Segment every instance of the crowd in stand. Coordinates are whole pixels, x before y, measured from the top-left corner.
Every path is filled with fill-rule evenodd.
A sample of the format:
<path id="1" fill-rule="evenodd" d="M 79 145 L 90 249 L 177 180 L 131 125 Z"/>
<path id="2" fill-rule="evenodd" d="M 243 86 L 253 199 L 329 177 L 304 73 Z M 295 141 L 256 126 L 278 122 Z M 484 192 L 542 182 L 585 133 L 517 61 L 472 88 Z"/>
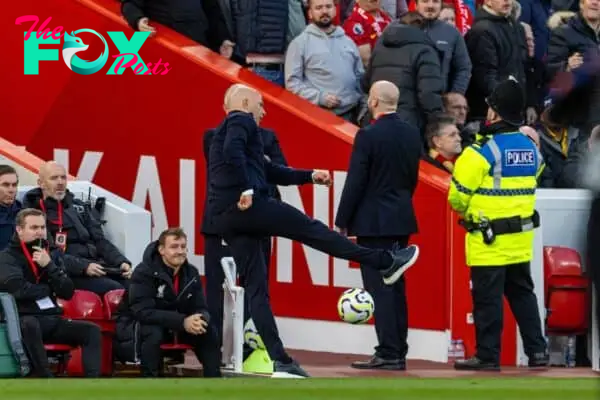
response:
<path id="1" fill-rule="evenodd" d="M 252 70 L 262 77 L 351 122 L 361 125 L 371 122 L 365 104 L 366 94 L 374 81 L 387 80 L 396 84 L 400 90 L 398 113 L 422 131 L 427 158 L 439 165 L 451 166 L 464 146 L 470 144 L 486 119 L 487 105 L 485 100 L 499 81 L 512 75 L 521 85 L 526 95 L 526 107 L 523 111 L 524 122 L 535 130 L 525 130 L 540 146 L 548 167 L 539 185 L 546 187 L 575 187 L 579 184 L 573 168 L 587 151 L 592 129 L 598 124 L 600 101 L 597 95 L 600 85 L 595 72 L 599 50 L 600 0 L 451 0 L 450 4 L 437 0 L 202 0 L 184 0 L 173 2 L 150 0 L 122 0 L 122 13 L 134 30 L 153 31 L 152 22 L 164 24 Z M 448 115 L 454 118 L 461 137 L 461 145 L 455 145 L 454 129 L 447 127 Z"/>

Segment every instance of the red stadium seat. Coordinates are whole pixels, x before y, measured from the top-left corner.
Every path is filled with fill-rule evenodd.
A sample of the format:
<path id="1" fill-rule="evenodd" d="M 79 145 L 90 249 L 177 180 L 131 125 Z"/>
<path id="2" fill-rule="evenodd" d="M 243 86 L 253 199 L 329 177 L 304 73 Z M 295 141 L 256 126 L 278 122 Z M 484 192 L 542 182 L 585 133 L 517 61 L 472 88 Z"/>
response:
<path id="1" fill-rule="evenodd" d="M 92 292 L 81 290 L 76 290 L 72 298 L 68 300 L 60 299 L 58 301 L 59 305 L 64 309 L 64 317 L 77 320 L 79 319 L 84 320 L 102 320 L 105 318 L 103 308 L 102 300 L 98 295 Z"/>
<path id="2" fill-rule="evenodd" d="M 161 350 L 166 351 L 184 351 L 191 350 L 192 346 L 185 344 L 179 343 L 178 341 L 177 334 L 176 336 L 175 334 L 173 343 L 165 343 L 161 345 Z"/>
<path id="3" fill-rule="evenodd" d="M 571 335 L 586 334 L 589 327 L 590 301 L 590 279 L 583 274 L 580 256 L 576 250 L 570 248 L 555 246 L 546 246 L 544 249 L 545 305 L 547 312 L 546 326 L 548 334 L 561 335 Z"/>
<path id="4" fill-rule="evenodd" d="M 110 321 L 116 312 L 120 304 L 124 294 L 126 290 L 122 289 L 116 289 L 105 293 L 103 300 L 104 300 L 104 307 L 106 318 Z"/>
<path id="5" fill-rule="evenodd" d="M 83 290 L 76 290 L 73 296 L 70 300 L 59 299 L 58 303 L 64 309 L 64 317 L 75 320 L 82 320 L 94 323 L 99 326 L 102 331 L 104 331 L 105 316 L 103 304 L 101 298 L 95 293 Z M 67 372 L 69 376 L 83 376 L 83 371 L 81 349 L 77 348 L 71 351 L 71 356 L 67 366 Z M 104 359 L 107 352 L 112 353 L 112 341 L 108 341 L 103 338 L 102 342 L 103 372 L 107 368 Z"/>

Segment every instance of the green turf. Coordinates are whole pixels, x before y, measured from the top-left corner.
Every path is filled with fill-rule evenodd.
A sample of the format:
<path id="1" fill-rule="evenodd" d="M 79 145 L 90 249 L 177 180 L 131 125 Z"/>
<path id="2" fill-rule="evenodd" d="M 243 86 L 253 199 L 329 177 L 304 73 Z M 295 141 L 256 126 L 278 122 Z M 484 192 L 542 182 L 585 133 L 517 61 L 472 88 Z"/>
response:
<path id="1" fill-rule="evenodd" d="M 146 400 L 161 399 L 207 399 L 212 398 L 220 400 L 232 399 L 251 400 L 279 399 L 286 400 L 302 399 L 378 400 L 386 399 L 403 400 L 415 399 L 420 400 L 438 399 L 445 400 L 483 399 L 488 400 L 504 399 L 517 400 L 549 400 L 553 399 L 570 400 L 599 399 L 600 387 L 596 378 L 578 379 L 514 378 L 456 379 L 431 379 L 409 378 L 389 379 L 361 378 L 293 380 L 251 379 L 233 378 L 218 380 L 205 380 L 201 378 L 169 379 L 114 379 L 95 380 L 71 379 L 35 380 L 31 379 L 15 380 L 0 380 L 0 399 L 84 400 L 103 399 L 142 399 Z"/>

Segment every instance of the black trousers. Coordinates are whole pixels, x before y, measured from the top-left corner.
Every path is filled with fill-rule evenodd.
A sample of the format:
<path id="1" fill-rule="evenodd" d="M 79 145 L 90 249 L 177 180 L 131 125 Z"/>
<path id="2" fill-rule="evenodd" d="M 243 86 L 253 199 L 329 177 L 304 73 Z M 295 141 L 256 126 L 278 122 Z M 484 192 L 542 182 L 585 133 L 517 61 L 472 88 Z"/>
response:
<path id="1" fill-rule="evenodd" d="M 216 330 L 219 342 L 219 347 L 222 346 L 224 304 L 223 300 L 224 292 L 222 284 L 225 278 L 221 264 L 221 258 L 231 256 L 231 252 L 228 246 L 223 246 L 221 236 L 213 235 L 204 234 L 204 241 L 206 289 L 207 306 Z M 262 246 L 266 263 L 268 277 L 271 254 L 271 238 L 267 237 L 262 239 Z M 245 311 L 244 321 L 250 318 L 248 295 L 245 296 L 244 313 Z M 242 280 L 241 287 L 245 286 Z"/>
<path id="2" fill-rule="evenodd" d="M 264 237 L 278 236 L 297 241 L 338 258 L 354 261 L 380 270 L 390 268 L 393 259 L 387 250 L 366 248 L 357 245 L 344 236 L 333 231 L 320 221 L 310 218 L 293 206 L 271 198 L 255 198 L 252 207 L 242 212 L 234 205 L 227 211 L 214 217 L 214 223 L 224 231 L 224 237 L 229 246 L 238 267 L 240 276 L 243 281 L 253 320 L 258 331 L 272 360 L 287 363 L 292 360 L 284 349 L 271 308 L 267 282 L 268 278 L 264 253 L 262 249 L 262 241 Z"/>
<path id="3" fill-rule="evenodd" d="M 81 277 L 73 277 L 71 278 L 74 284 L 75 289 L 89 291 L 97 294 L 102 297 L 106 293 L 112 290 L 121 289 L 126 289 L 129 284 L 129 280 L 122 277 L 114 277 L 110 276 L 96 277 L 85 276 Z"/>
<path id="4" fill-rule="evenodd" d="M 375 329 L 379 345 L 375 349 L 375 356 L 388 360 L 397 359 L 405 360 L 408 350 L 407 338 L 408 334 L 408 311 L 405 287 L 405 279 L 403 275 L 394 285 L 384 285 L 379 272 L 367 265 L 361 265 L 361 271 L 364 288 L 373 297 L 375 304 Z M 391 249 L 395 242 L 404 247 L 408 245 L 409 236 L 401 236 L 397 237 L 357 237 L 357 243 L 364 247 L 380 249 Z"/>
<path id="5" fill-rule="evenodd" d="M 161 375 L 162 367 L 162 351 L 160 348 L 161 344 L 172 340 L 173 334 L 163 327 L 156 325 L 140 325 L 139 342 L 138 353 L 140 357 L 141 371 L 142 375 L 146 377 L 157 377 Z M 177 333 L 177 338 L 179 343 L 189 344 L 193 349 L 196 356 L 203 366 L 204 377 L 221 377 L 220 366 L 221 362 L 220 357 L 221 352 L 218 343 L 215 329 L 210 323 L 207 330 L 203 335 L 191 335 L 184 331 Z"/>
<path id="6" fill-rule="evenodd" d="M 507 298 L 509 305 L 518 325 L 526 354 L 530 357 L 537 353 L 542 353 L 546 351 L 546 342 L 542 334 L 542 329 L 537 300 L 533 290 L 534 286 L 531 275 L 530 262 L 497 267 L 479 266 L 471 267 L 473 314 L 476 332 L 477 352 L 476 356 L 483 361 L 498 363 L 500 359 L 501 339 L 503 324 L 503 294 Z"/>
<path id="7" fill-rule="evenodd" d="M 51 375 L 49 368 L 47 354 L 43 344 L 65 344 L 81 348 L 84 373 L 86 377 L 99 377 L 101 372 L 101 332 L 98 326 L 90 322 L 65 319 L 58 316 L 36 316 L 24 315 L 20 319 L 23 341 L 31 362 L 33 375 L 42 377 Z"/>

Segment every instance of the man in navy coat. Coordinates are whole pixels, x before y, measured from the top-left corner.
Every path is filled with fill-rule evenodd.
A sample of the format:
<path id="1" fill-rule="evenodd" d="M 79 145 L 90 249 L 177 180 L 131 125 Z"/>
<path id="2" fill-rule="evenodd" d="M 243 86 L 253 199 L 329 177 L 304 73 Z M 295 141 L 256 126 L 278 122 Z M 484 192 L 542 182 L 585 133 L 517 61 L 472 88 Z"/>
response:
<path id="1" fill-rule="evenodd" d="M 378 81 L 371 88 L 368 101 L 369 110 L 376 120 L 358 132 L 355 139 L 347 176 L 337 213 L 335 224 L 339 231 L 357 237 L 357 245 L 376 249 L 392 249 L 396 243 L 403 247 L 408 245 L 409 236 L 417 232 L 417 224 L 412 199 L 418 180 L 419 162 L 421 154 L 421 137 L 418 129 L 402 121 L 396 112 L 399 90 L 394 84 L 387 81 Z M 408 319 L 404 276 L 392 285 L 384 285 L 378 272 L 368 264 L 360 264 L 364 287 L 375 299 L 375 328 L 378 340 L 374 355 L 369 361 L 352 363 L 352 367 L 360 369 L 406 370 Z"/>
<path id="2" fill-rule="evenodd" d="M 208 215 L 228 244 L 238 267 L 249 300 L 253 321 L 274 364 L 273 377 L 308 377 L 307 373 L 287 353 L 280 338 L 269 301 L 264 253 L 261 248 L 261 239 L 266 236 L 279 236 L 297 241 L 338 258 L 349 260 L 372 266 L 379 271 L 385 283 L 391 285 L 398 281 L 406 269 L 416 262 L 419 250 L 415 245 L 404 249 L 396 245 L 392 250 L 372 249 L 358 246 L 345 237 L 331 230 L 322 222 L 310 218 L 296 208 L 269 196 L 269 184 L 298 185 L 310 183 L 330 185 L 331 179 L 328 171 L 292 169 L 272 163 L 264 157 L 264 145 L 257 126 L 264 115 L 262 96 L 255 90 L 237 83 L 228 90 L 226 97 L 230 112 L 215 132 L 209 151 L 209 170 Z"/>
<path id="3" fill-rule="evenodd" d="M 230 257 L 231 253 L 225 244 L 216 227 L 211 225 L 211 219 L 208 215 L 207 210 L 208 202 L 206 201 L 201 231 L 204 237 L 205 272 L 206 280 L 206 296 L 210 315 L 216 327 L 220 345 L 222 345 L 224 294 L 222 285 L 225 278 L 221 263 L 222 257 Z M 258 127 L 263 140 L 265 156 L 272 162 L 281 165 L 287 166 L 287 162 L 284 156 L 274 130 Z M 203 139 L 203 147 L 207 170 L 207 194 L 209 180 L 208 176 L 209 154 L 210 146 L 216 129 L 210 129 L 205 132 Z M 266 275 L 269 276 L 269 270 L 271 255 L 271 237 L 264 237 L 262 243 L 266 267 Z M 276 185 L 269 185 L 269 195 L 277 199 L 282 199 Z M 248 356 L 252 349 L 244 345 L 244 357 Z M 250 318 L 248 306 L 245 306 L 245 320 Z"/>

